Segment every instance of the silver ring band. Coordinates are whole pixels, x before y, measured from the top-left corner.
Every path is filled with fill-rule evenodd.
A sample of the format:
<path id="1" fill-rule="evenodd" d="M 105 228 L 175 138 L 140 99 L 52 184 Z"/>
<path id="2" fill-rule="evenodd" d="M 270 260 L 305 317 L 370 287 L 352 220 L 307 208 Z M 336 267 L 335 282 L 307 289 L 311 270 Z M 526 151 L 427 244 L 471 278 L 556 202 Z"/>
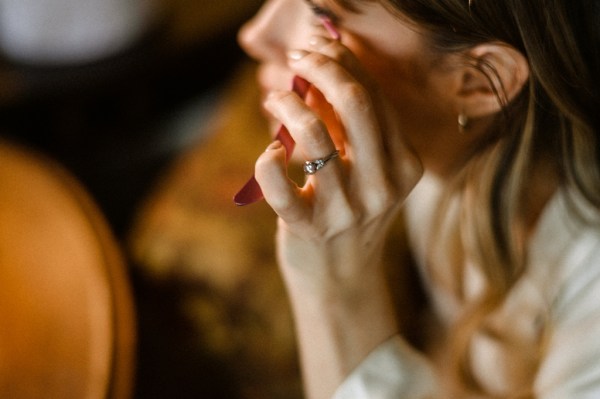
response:
<path id="1" fill-rule="evenodd" d="M 316 173 L 316 172 L 324 167 L 328 161 L 335 158 L 339 156 L 339 152 L 337 149 L 325 158 L 318 159 L 311 161 L 306 161 L 303 166 L 304 173 L 307 175 L 311 175 Z"/>

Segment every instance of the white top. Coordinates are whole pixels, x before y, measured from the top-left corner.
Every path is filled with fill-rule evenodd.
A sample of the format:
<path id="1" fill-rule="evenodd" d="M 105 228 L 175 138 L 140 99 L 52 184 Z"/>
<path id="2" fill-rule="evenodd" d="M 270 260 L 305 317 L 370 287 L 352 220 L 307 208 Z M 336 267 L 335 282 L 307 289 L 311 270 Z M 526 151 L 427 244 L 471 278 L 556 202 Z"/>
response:
<path id="1" fill-rule="evenodd" d="M 600 228 L 581 224 L 568 216 L 566 199 L 557 193 L 545 208 L 529 247 L 530 264 L 526 273 L 512 290 L 503 306 L 494 316 L 493 324 L 504 336 L 513 337 L 522 344 L 507 351 L 506 345 L 483 334 L 477 335 L 472 344 L 472 366 L 477 376 L 491 392 L 502 395 L 518 384 L 517 378 L 524 367 L 538 365 L 532 359 L 535 355 L 532 351 L 539 347 L 541 326 L 549 326 L 541 359 L 535 375 L 534 388 L 536 397 L 540 399 L 565 399 L 600 398 Z M 381 345 L 366 358 L 338 389 L 333 399 L 419 399 L 445 397 L 440 390 L 440 379 L 431 360 L 410 347 L 399 335 Z M 429 216 L 440 190 L 434 179 L 428 176 L 418 186 L 407 201 L 408 221 L 417 262 L 422 268 L 428 237 Z M 443 322 L 449 323 L 460 311 L 460 306 L 452 302 L 442 287 L 436 285 L 422 269 L 426 287 L 432 298 L 433 307 Z M 465 276 L 465 284 L 476 292 L 480 280 L 473 269 Z"/>

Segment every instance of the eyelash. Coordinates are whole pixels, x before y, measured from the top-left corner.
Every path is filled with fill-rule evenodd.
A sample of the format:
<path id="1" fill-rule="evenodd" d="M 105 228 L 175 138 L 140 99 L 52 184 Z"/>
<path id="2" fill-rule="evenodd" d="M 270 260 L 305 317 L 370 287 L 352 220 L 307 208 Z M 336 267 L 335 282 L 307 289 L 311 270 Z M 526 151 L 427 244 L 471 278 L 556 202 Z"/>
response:
<path id="1" fill-rule="evenodd" d="M 315 16 L 321 19 L 325 18 L 329 20 L 333 23 L 335 23 L 338 19 L 333 12 L 326 8 L 318 5 L 316 4 L 311 0 L 306 0 L 306 2 Z"/>

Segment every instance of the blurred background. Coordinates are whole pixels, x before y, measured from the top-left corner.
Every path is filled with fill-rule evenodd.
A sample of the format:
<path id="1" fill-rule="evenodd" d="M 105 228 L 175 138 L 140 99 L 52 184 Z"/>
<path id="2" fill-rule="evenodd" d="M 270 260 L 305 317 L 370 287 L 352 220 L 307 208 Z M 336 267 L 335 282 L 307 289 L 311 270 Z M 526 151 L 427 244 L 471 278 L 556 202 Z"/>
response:
<path id="1" fill-rule="evenodd" d="M 136 373 L 134 393 L 135 398 L 301 398 L 291 319 L 273 257 L 272 238 L 276 219 L 264 203 L 237 209 L 230 198 L 251 174 L 255 157 L 268 143 L 267 127 L 260 115 L 258 94 L 254 84 L 254 66 L 236 44 L 236 30 L 260 7 L 260 0 L 0 0 L 0 135 L 55 159 L 75 176 L 96 201 L 114 233 L 125 256 L 135 302 L 137 330 Z"/>

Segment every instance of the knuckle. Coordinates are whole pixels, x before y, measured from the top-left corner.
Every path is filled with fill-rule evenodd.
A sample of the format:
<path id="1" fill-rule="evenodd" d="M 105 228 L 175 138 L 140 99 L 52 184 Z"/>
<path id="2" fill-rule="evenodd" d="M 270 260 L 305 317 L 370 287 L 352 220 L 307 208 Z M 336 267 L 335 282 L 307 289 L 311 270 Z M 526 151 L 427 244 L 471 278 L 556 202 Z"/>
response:
<path id="1" fill-rule="evenodd" d="M 378 214 L 387 213 L 390 209 L 394 207 L 397 201 L 397 196 L 395 192 L 396 191 L 388 190 L 381 193 L 377 196 L 373 202 L 373 207 L 374 211 Z"/>
<path id="2" fill-rule="evenodd" d="M 339 90 L 340 95 L 346 106 L 349 110 L 356 112 L 363 112 L 372 108 L 372 104 L 371 97 L 367 90 L 362 86 L 356 82 L 350 82 L 341 86 Z"/>
<path id="3" fill-rule="evenodd" d="M 278 168 L 278 157 L 276 153 L 271 151 L 265 151 L 259 155 L 255 162 L 255 175 L 258 181 L 264 180 L 273 174 L 273 171 Z"/>
<path id="4" fill-rule="evenodd" d="M 296 217 L 297 213 L 296 204 L 292 201 L 290 197 L 286 196 L 275 196 L 268 199 L 270 207 L 276 211 L 278 215 L 285 218 L 289 222 L 297 222 L 300 218 Z"/>
<path id="5" fill-rule="evenodd" d="M 255 163 L 255 172 L 262 175 L 267 168 L 270 163 L 270 159 L 264 154 L 261 154 L 257 159 Z"/>
<path id="6" fill-rule="evenodd" d="M 268 100 L 267 98 L 268 103 L 275 102 L 288 101 L 291 99 L 292 93 L 288 91 L 278 90 L 280 91 L 272 91 L 269 95 Z"/>
<path id="7" fill-rule="evenodd" d="M 353 230 L 358 226 L 360 217 L 347 195 L 341 189 L 336 195 L 328 196 L 326 200 L 321 200 L 314 204 L 316 212 L 313 213 L 311 223 L 315 228 L 315 233 L 317 237 L 329 239 Z M 325 219 L 329 223 L 322 223 Z"/>
<path id="8" fill-rule="evenodd" d="M 347 58 L 348 52 L 348 50 L 344 47 L 340 45 L 338 41 L 333 41 L 335 42 L 331 42 L 328 46 L 324 48 L 324 52 L 331 58 L 334 59 L 339 62 Z"/>
<path id="9" fill-rule="evenodd" d="M 376 176 L 370 175 L 368 182 L 361 182 L 351 191 L 358 193 L 354 201 L 355 205 L 353 211 L 356 225 L 367 225 L 386 217 L 391 211 L 395 210 L 400 202 L 399 188 L 385 176 Z"/>
<path id="10" fill-rule="evenodd" d="M 361 216 L 362 212 L 354 208 L 347 207 L 349 208 L 344 208 L 344 211 L 338 212 L 337 218 L 338 226 L 338 230 L 345 231 L 353 229 L 358 226 L 359 222 L 362 218 Z"/>
<path id="11" fill-rule="evenodd" d="M 303 118 L 299 118 L 295 127 L 304 134 L 304 139 L 307 144 L 313 146 L 320 146 L 324 144 L 326 138 L 326 134 L 327 130 L 323 122 L 315 115 L 310 114 Z"/>
<path id="12" fill-rule="evenodd" d="M 372 190 L 365 200 L 365 206 L 367 210 L 366 214 L 373 215 L 369 218 L 377 218 L 388 213 L 392 209 L 396 207 L 399 197 L 398 192 L 391 184 L 386 183 L 378 190 Z"/>
<path id="13" fill-rule="evenodd" d="M 308 66 L 312 68 L 321 68 L 325 66 L 327 66 L 333 63 L 333 60 L 329 57 L 321 53 L 315 52 L 309 55 L 309 56 L 305 58 L 307 63 L 309 64 Z"/>
<path id="14" fill-rule="evenodd" d="M 345 62 L 350 58 L 350 54 L 347 48 L 341 45 L 336 40 L 322 48 L 320 52 L 314 52 L 305 58 L 307 63 L 313 68 L 326 67 L 333 67 Z"/>
<path id="15" fill-rule="evenodd" d="M 357 214 L 350 208 L 343 208 L 337 207 L 335 214 L 335 221 L 330 224 L 325 225 L 321 225 L 317 232 L 318 236 L 326 239 L 330 239 L 357 228 L 358 222 Z"/>

